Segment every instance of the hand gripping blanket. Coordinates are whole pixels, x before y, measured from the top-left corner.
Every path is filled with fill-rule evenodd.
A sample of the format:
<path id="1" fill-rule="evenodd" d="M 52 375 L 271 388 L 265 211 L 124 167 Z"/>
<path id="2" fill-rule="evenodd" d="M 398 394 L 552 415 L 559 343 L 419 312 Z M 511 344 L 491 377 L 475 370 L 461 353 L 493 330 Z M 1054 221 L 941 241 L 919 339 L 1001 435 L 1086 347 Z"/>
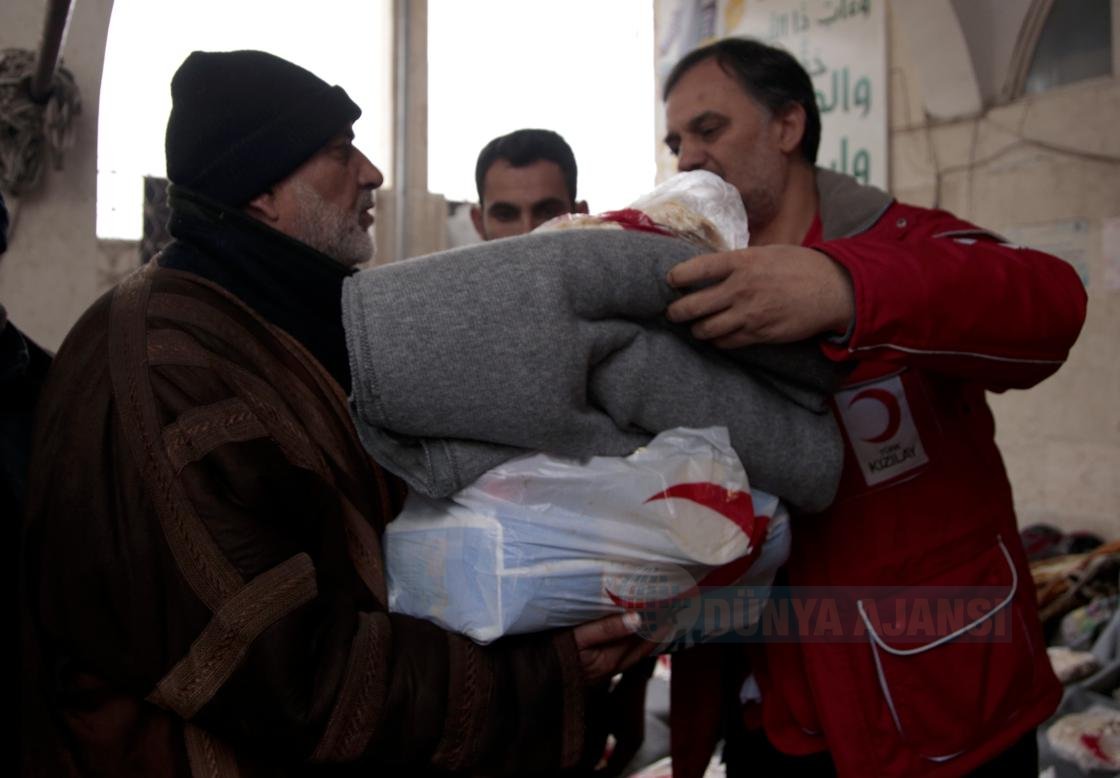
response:
<path id="1" fill-rule="evenodd" d="M 746 348 L 727 352 L 708 347 L 665 319 L 663 310 L 678 294 L 665 280 L 669 268 L 701 251 L 683 240 L 639 232 L 572 230 L 516 237 L 438 253 L 363 271 L 345 281 L 342 310 L 352 371 L 351 411 L 360 437 L 373 458 L 425 496 L 447 497 L 511 457 L 538 452 L 578 458 L 626 455 L 659 432 L 677 427 L 725 426 L 752 483 L 806 512 L 825 509 L 835 493 L 841 468 L 842 442 L 825 400 L 842 374 L 812 343 Z"/>

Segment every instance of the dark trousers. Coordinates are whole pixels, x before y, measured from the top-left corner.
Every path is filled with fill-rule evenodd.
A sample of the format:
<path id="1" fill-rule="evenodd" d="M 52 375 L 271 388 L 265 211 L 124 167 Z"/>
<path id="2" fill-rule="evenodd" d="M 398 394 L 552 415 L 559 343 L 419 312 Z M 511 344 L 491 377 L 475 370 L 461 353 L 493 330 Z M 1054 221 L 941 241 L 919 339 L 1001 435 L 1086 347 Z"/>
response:
<path id="1" fill-rule="evenodd" d="M 727 771 L 727 778 L 791 778 L 799 777 L 826 778 L 837 775 L 832 761 L 827 751 L 805 756 L 793 756 L 782 753 L 769 743 L 762 730 L 749 731 L 740 727 L 737 731 L 728 733 L 723 753 Z M 969 774 L 969 778 L 1038 778 L 1038 751 L 1036 730 L 1032 729 L 1011 747 Z"/>

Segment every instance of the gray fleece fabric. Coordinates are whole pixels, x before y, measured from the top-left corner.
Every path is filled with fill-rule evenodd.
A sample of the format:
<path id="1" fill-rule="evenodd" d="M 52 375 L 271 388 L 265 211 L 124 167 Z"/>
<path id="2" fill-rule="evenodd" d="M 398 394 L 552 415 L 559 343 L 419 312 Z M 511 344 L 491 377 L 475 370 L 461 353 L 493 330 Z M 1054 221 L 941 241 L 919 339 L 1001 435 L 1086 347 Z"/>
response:
<path id="1" fill-rule="evenodd" d="M 700 252 L 684 241 L 646 233 L 604 230 L 567 230 L 511 238 L 443 252 L 362 271 L 344 282 L 343 312 L 352 372 L 351 409 L 360 437 L 373 458 L 426 496 L 447 497 L 509 458 L 537 451 L 577 458 L 626 455 L 660 431 L 676 427 L 726 426 L 752 484 L 805 511 L 822 510 L 833 498 L 841 470 L 842 442 L 825 399 L 842 374 L 809 343 L 721 352 L 700 343 L 664 319 L 665 306 L 679 295 L 664 281 L 670 267 Z"/>

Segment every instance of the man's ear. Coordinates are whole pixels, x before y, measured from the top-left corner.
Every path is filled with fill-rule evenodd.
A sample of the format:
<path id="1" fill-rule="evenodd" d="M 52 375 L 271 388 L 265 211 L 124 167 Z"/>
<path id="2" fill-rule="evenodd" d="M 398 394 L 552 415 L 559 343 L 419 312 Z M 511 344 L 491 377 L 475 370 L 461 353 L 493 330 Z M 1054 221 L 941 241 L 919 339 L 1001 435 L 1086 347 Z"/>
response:
<path id="1" fill-rule="evenodd" d="M 573 213 L 585 214 L 589 214 L 589 209 L 587 201 L 578 201 L 575 205 Z"/>
<path id="2" fill-rule="evenodd" d="M 265 192 L 255 197 L 245 206 L 244 210 L 251 216 L 259 220 L 269 224 L 275 223 L 280 217 L 280 215 L 276 200 L 276 195 L 273 189 L 270 189 Z"/>
<path id="3" fill-rule="evenodd" d="M 805 132 L 806 120 L 806 115 L 804 107 L 797 103 L 792 103 L 774 118 L 778 129 L 778 144 L 781 151 L 788 154 L 793 153 L 800 145 Z"/>
<path id="4" fill-rule="evenodd" d="M 486 241 L 487 237 L 485 233 L 483 215 L 480 205 L 472 205 L 470 213 L 471 219 L 477 233 L 481 240 Z"/>

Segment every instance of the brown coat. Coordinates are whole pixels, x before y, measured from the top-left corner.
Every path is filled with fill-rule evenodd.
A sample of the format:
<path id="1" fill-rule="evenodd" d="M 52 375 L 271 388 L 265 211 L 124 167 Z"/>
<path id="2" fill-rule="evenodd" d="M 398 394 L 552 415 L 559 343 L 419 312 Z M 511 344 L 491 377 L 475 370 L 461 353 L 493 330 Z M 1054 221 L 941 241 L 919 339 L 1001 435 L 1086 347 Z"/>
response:
<path id="1" fill-rule="evenodd" d="M 34 666 L 25 687 L 25 750 L 32 765 L 61 752 L 72 771 L 95 775 L 335 775 L 349 770 L 315 765 L 343 763 L 372 775 L 453 771 L 528 774 L 573 765 L 584 746 L 584 694 L 570 631 L 511 639 L 483 648 L 422 621 L 387 613 L 379 537 L 400 505 L 402 487 L 370 461 L 357 441 L 340 388 L 300 344 L 226 292 L 197 276 L 149 265 L 92 306 L 64 342 L 41 400 L 28 501 L 23 576 L 25 654 Z"/>

